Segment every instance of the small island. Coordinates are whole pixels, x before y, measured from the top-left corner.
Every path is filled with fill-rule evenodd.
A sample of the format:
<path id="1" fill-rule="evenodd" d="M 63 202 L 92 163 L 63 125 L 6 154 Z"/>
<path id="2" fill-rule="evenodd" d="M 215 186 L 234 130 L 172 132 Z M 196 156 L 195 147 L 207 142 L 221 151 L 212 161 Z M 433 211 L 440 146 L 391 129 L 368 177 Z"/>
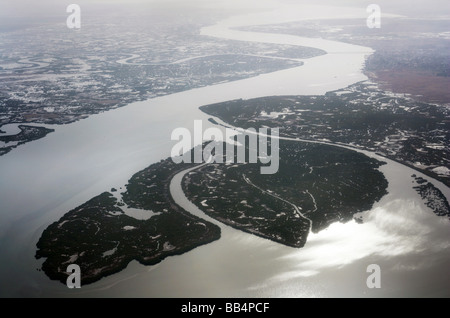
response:
<path id="1" fill-rule="evenodd" d="M 414 179 L 413 183 L 416 183 L 417 185 L 413 187 L 419 194 L 423 200 L 426 206 L 430 208 L 437 216 L 444 216 L 450 218 L 450 206 L 446 198 L 442 193 L 442 192 L 426 179 L 419 177 L 414 174 L 412 176 Z"/>
<path id="2" fill-rule="evenodd" d="M 10 135 L 4 136 L 0 135 L 0 156 L 5 154 L 9 152 L 20 145 L 25 143 L 43 138 L 48 134 L 55 131 L 53 129 L 49 129 L 44 127 L 25 125 L 19 125 L 18 127 L 21 131 L 15 135 Z"/>
<path id="3" fill-rule="evenodd" d="M 198 246 L 209 243 L 220 238 L 220 228 L 217 226 L 188 213 L 173 202 L 169 189 L 170 181 L 175 174 L 194 165 L 184 164 L 175 164 L 168 158 L 137 173 L 131 178 L 124 193 L 112 192 L 104 192 L 66 214 L 62 218 L 45 229 L 37 244 L 36 258 L 46 258 L 41 269 L 52 279 L 58 280 L 65 284 L 68 276 L 66 269 L 69 264 L 78 264 L 81 269 L 81 284 L 90 284 L 104 277 L 123 270 L 132 260 L 136 260 L 142 264 L 151 265 L 158 263 L 168 256 L 182 254 Z"/>

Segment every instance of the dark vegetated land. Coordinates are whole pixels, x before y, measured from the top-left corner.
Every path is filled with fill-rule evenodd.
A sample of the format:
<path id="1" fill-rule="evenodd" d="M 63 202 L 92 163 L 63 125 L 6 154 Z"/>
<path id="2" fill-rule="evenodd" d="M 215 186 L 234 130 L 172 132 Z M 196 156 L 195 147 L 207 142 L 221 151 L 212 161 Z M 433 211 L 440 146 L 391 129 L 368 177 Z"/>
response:
<path id="1" fill-rule="evenodd" d="M 401 96 L 391 96 L 365 83 L 358 83 L 345 89 L 327 93 L 325 96 L 286 96 L 266 97 L 247 100 L 236 100 L 201 107 L 202 111 L 219 118 L 236 127 L 257 129 L 263 127 L 279 128 L 282 136 L 318 141 L 323 140 L 335 143 L 340 143 L 375 152 L 419 170 L 450 186 L 449 176 L 440 174 L 433 170 L 436 167 L 450 167 L 450 113 L 448 109 Z"/>
<path id="2" fill-rule="evenodd" d="M 69 264 L 74 263 L 80 266 L 82 284 L 88 284 L 122 270 L 134 259 L 145 265 L 153 265 L 172 255 L 182 254 L 200 245 L 209 243 L 220 238 L 220 228 L 188 213 L 174 203 L 169 191 L 170 180 L 178 172 L 193 165 L 175 164 L 170 158 L 153 165 L 137 173 L 130 179 L 121 201 L 107 191 L 64 215 L 60 220 L 47 227 L 37 244 L 36 258 L 46 258 L 41 269 L 51 278 L 65 283 L 68 275 L 65 271 Z M 124 214 L 125 206 L 146 210 L 149 218 L 145 220 L 137 219 Z"/>
<path id="3" fill-rule="evenodd" d="M 354 151 L 326 145 L 321 145 L 281 140 L 280 145 L 280 167 L 277 173 L 270 175 L 260 174 L 260 164 L 228 164 L 212 163 L 191 172 L 184 177 L 183 185 L 186 196 L 208 215 L 238 229 L 293 247 L 301 247 L 305 244 L 309 231 L 317 232 L 327 227 L 334 222 L 345 222 L 351 220 L 355 213 L 368 210 L 386 194 L 387 182 L 378 168 L 382 163 Z"/>
<path id="4" fill-rule="evenodd" d="M 26 125 L 19 125 L 21 132 L 15 135 L 5 136 L 0 136 L 0 141 L 6 144 L 0 148 L 0 156 L 7 153 L 18 146 L 27 142 L 43 138 L 48 134 L 55 131 L 54 129 L 50 129 L 43 127 L 38 127 Z M 14 143 L 14 145 L 8 145 L 8 143 Z"/>

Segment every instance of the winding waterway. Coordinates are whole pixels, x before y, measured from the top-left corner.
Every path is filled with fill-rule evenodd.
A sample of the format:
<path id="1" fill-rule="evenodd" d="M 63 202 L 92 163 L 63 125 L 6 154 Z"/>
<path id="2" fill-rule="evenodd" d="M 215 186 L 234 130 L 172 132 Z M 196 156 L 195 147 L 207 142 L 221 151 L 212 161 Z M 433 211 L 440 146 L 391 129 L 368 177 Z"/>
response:
<path id="1" fill-rule="evenodd" d="M 304 249 L 294 249 L 225 226 L 207 217 L 186 199 L 180 187 L 181 173 L 171 182 L 171 190 L 177 202 L 191 212 L 220 225 L 222 229 L 222 239 L 179 256 L 169 257 L 156 266 L 143 266 L 134 261 L 123 271 L 77 290 L 70 290 L 60 283 L 51 281 L 38 269 L 42 262 L 34 259 L 35 245 L 44 229 L 67 212 L 98 194 L 110 189 L 123 187 L 134 173 L 162 159 L 167 158 L 174 143 L 169 139 L 174 128 L 183 127 L 193 130 L 194 120 L 203 120 L 204 129 L 212 126 L 206 115 L 199 110 L 199 106 L 241 98 L 245 99 L 277 95 L 299 95 L 322 94 L 367 79 L 361 72 L 365 57 L 373 51 L 369 48 L 324 40 L 239 31 L 231 28 L 243 25 L 242 21 L 254 24 L 282 22 L 262 13 L 258 22 L 258 15 L 229 19 L 202 30 L 203 35 L 249 41 L 309 46 L 324 49 L 328 54 L 304 60 L 305 65 L 243 80 L 200 88 L 131 104 L 72 124 L 54 127 L 55 132 L 40 140 L 23 145 L 0 158 L 0 279 L 1 283 L 0 296 L 159 297 L 248 297 L 357 296 L 394 296 L 449 295 L 450 238 L 448 220 L 436 217 L 423 203 L 420 197 L 411 187 L 411 173 L 421 174 L 393 161 L 380 168 L 389 181 L 389 193 L 365 215 L 365 223 L 334 224 L 320 233 L 310 235 Z M 366 267 L 373 263 L 380 265 L 382 272 L 382 288 L 378 290 L 368 289 Z M 449 199 L 450 195 L 448 187 L 439 185 Z"/>

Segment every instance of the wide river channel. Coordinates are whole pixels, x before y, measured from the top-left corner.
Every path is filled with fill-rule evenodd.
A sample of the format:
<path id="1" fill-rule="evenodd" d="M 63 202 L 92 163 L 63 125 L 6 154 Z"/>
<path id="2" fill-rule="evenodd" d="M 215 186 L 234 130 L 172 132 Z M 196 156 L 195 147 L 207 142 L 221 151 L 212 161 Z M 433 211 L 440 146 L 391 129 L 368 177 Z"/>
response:
<path id="1" fill-rule="evenodd" d="M 310 234 L 306 246 L 301 249 L 290 248 L 225 226 L 207 217 L 184 197 L 180 187 L 181 173 L 172 180 L 171 190 L 177 202 L 191 212 L 219 224 L 223 230 L 221 239 L 179 256 L 170 257 L 155 266 L 144 266 L 134 261 L 123 271 L 77 290 L 71 290 L 59 282 L 52 281 L 40 270 L 42 260 L 35 260 L 36 243 L 45 228 L 70 210 L 112 187 L 122 188 L 134 173 L 168 156 L 175 142 L 169 139 L 174 128 L 183 127 L 193 130 L 194 120 L 203 120 L 204 130 L 212 125 L 198 108 L 203 105 L 241 98 L 246 99 L 266 96 L 323 94 L 367 79 L 361 72 L 365 58 L 374 51 L 370 48 L 319 39 L 312 39 L 286 35 L 238 31 L 232 27 L 285 21 L 283 15 L 266 13 L 231 18 L 201 30 L 203 35 L 237 40 L 308 46 L 325 50 L 328 54 L 304 60 L 304 65 L 247 79 L 195 89 L 131 104 L 72 124 L 53 127 L 55 132 L 40 140 L 23 145 L 0 158 L 0 296 L 58 297 L 331 297 L 450 296 L 448 269 L 450 265 L 450 224 L 448 219 L 436 217 L 412 188 L 412 174 L 421 174 L 392 160 L 380 168 L 389 182 L 389 194 L 376 203 L 372 210 L 365 213 L 363 225 L 352 222 L 335 224 L 317 234 Z M 381 289 L 369 289 L 366 284 L 369 264 L 378 264 L 381 269 Z M 450 189 L 439 182 L 432 181 L 450 199 Z M 291 14 L 288 21 L 296 20 Z"/>

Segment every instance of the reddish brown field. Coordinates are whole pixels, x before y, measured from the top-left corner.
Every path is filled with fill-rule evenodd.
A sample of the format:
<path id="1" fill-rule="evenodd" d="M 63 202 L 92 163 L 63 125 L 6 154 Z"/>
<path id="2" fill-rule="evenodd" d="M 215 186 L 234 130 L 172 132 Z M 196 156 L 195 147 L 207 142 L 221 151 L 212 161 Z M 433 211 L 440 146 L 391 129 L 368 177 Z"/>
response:
<path id="1" fill-rule="evenodd" d="M 445 104 L 450 102 L 450 77 L 445 77 L 437 76 L 423 72 L 412 70 L 380 70 L 382 71 L 370 72 L 365 73 L 371 80 L 380 84 L 381 88 L 397 93 L 411 94 L 417 99 L 425 102 Z"/>

